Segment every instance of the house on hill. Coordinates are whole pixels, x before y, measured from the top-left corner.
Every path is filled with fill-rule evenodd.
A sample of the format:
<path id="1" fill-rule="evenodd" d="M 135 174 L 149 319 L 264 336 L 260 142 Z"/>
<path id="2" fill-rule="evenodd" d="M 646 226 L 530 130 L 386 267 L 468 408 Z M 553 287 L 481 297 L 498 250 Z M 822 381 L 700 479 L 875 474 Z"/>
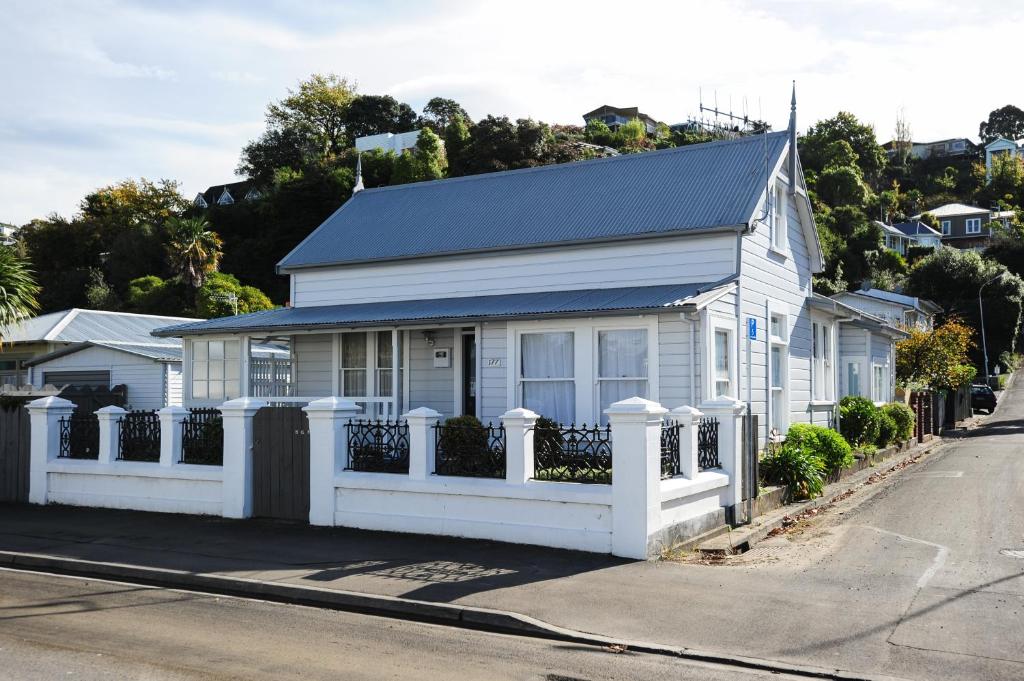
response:
<path id="1" fill-rule="evenodd" d="M 629 107 L 623 108 L 605 105 L 582 115 L 586 124 L 593 120 L 598 120 L 606 124 L 612 131 L 616 131 L 624 124 L 634 119 L 640 120 L 644 125 L 648 135 L 653 135 L 657 129 L 657 121 L 650 116 L 639 111 L 638 107 Z"/>
<path id="2" fill-rule="evenodd" d="M 984 146 L 985 152 L 986 179 L 991 181 L 992 166 L 994 157 L 1007 156 L 1013 158 L 1024 158 L 1024 141 L 1013 141 L 1000 136 Z"/>
<path id="3" fill-rule="evenodd" d="M 957 203 L 951 203 L 937 207 L 926 212 L 936 217 L 940 223 L 942 244 L 960 249 L 981 250 L 992 236 L 989 224 L 992 218 L 992 214 L 988 209 Z M 919 220 L 922 214 L 912 216 L 912 220 Z"/>
<path id="4" fill-rule="evenodd" d="M 216 205 L 221 206 L 229 206 L 242 201 L 251 201 L 259 199 L 262 194 L 251 179 L 231 183 L 211 186 L 196 196 L 192 203 L 197 207 L 203 209 Z"/>

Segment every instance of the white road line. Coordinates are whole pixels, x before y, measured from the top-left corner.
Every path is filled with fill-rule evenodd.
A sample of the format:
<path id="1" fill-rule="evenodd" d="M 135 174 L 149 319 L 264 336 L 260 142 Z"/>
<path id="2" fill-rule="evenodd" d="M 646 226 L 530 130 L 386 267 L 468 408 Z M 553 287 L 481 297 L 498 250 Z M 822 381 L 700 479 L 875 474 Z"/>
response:
<path id="1" fill-rule="evenodd" d="M 858 527 L 889 535 L 908 542 L 921 544 L 933 547 L 937 550 L 936 554 L 931 564 L 919 578 L 916 585 L 918 589 L 924 588 L 933 576 L 941 569 L 945 562 L 949 553 L 949 548 L 943 545 L 875 527 L 863 525 L 858 525 Z"/>

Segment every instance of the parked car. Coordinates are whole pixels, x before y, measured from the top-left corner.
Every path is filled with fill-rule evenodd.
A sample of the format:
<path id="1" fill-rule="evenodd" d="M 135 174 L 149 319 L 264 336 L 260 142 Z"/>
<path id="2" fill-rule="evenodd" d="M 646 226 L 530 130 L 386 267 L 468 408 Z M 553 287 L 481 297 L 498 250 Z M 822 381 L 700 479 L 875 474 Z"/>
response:
<path id="1" fill-rule="evenodd" d="M 994 410 L 997 404 L 997 398 L 992 388 L 987 385 L 971 385 L 971 405 L 973 410 L 986 410 L 990 415 Z"/>

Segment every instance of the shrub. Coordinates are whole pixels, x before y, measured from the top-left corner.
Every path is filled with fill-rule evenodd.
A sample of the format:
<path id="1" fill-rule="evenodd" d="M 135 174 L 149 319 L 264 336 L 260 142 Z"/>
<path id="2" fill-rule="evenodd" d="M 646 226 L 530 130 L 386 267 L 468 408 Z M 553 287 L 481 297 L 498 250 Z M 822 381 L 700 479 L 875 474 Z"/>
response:
<path id="1" fill-rule="evenodd" d="M 879 410 L 868 398 L 857 396 L 845 396 L 840 402 L 840 429 L 843 436 L 848 442 L 856 445 L 875 442 L 878 438 L 879 424 Z"/>
<path id="2" fill-rule="evenodd" d="M 825 472 L 831 473 L 853 464 L 852 446 L 837 432 L 824 426 L 800 423 L 790 427 L 783 448 L 807 448 L 823 462 Z"/>
<path id="3" fill-rule="evenodd" d="M 761 475 L 767 482 L 788 487 L 787 500 L 811 498 L 821 493 L 823 486 L 824 462 L 806 445 L 799 446 L 795 445 L 784 446 L 773 451 L 760 462 Z"/>
<path id="4" fill-rule="evenodd" d="M 472 456 L 488 449 L 488 431 L 476 417 L 471 415 L 464 415 L 446 419 L 442 427 L 442 438 L 451 455 L 457 455 Z"/>
<path id="5" fill-rule="evenodd" d="M 534 444 L 535 452 L 540 451 L 556 452 L 560 450 L 562 445 L 563 441 L 559 425 L 556 421 L 544 416 L 540 416 L 535 422 L 534 431 Z"/>
<path id="6" fill-rule="evenodd" d="M 895 439 L 902 441 L 912 438 L 915 419 L 915 414 L 909 406 L 903 403 L 897 402 L 885 404 L 882 408 L 883 413 L 887 415 L 895 422 L 896 428 L 896 435 Z"/>
<path id="7" fill-rule="evenodd" d="M 899 427 L 893 417 L 884 411 L 880 411 L 878 421 L 878 434 L 875 443 L 880 449 L 889 446 L 897 437 Z"/>

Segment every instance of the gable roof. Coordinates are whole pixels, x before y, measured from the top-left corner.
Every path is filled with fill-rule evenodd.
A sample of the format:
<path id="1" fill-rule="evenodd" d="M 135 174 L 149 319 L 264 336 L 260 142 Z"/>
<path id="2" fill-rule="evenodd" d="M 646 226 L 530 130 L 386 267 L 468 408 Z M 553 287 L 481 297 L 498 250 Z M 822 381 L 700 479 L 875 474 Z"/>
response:
<path id="1" fill-rule="evenodd" d="M 232 198 L 233 202 L 239 202 L 245 199 L 251 189 L 254 189 L 254 182 L 248 179 L 231 183 L 210 186 L 204 191 L 197 195 L 197 199 L 201 196 L 208 207 L 216 204 L 226 190 Z"/>
<path id="2" fill-rule="evenodd" d="M 176 323 L 200 321 L 192 318 L 147 315 L 72 308 L 68 310 L 46 314 L 25 320 L 0 333 L 4 343 L 35 342 L 79 343 L 88 341 L 99 342 L 152 344 L 154 340 L 150 332 L 155 329 Z"/>
<path id="3" fill-rule="evenodd" d="M 837 293 L 832 298 L 852 296 L 859 296 L 874 299 L 931 314 L 937 314 L 943 310 L 940 306 L 929 300 L 873 288 L 871 289 Z"/>
<path id="4" fill-rule="evenodd" d="M 912 220 L 895 224 L 892 227 L 907 236 L 930 236 L 941 237 L 941 234 L 926 224 L 918 220 Z"/>
<path id="5" fill-rule="evenodd" d="M 964 215 L 987 214 L 991 211 L 986 209 L 959 203 L 950 203 L 923 212 L 928 213 L 940 218 Z M 919 219 L 923 213 L 911 217 L 913 219 Z"/>
<path id="6" fill-rule="evenodd" d="M 748 224 L 765 187 L 765 167 L 777 168 L 787 147 L 788 132 L 780 132 L 623 156 L 365 190 L 356 194 L 278 263 L 279 272 L 311 267 L 592 241 L 606 241 L 695 232 Z"/>
<path id="7" fill-rule="evenodd" d="M 127 343 L 115 343 L 100 341 L 90 341 L 88 342 L 76 343 L 49 353 L 35 357 L 23 364 L 27 366 L 34 366 L 76 353 L 91 347 L 99 347 L 149 359 L 159 362 L 180 362 L 182 358 L 182 346 L 181 342 L 166 341 L 162 344 L 158 343 L 137 344 Z"/>

